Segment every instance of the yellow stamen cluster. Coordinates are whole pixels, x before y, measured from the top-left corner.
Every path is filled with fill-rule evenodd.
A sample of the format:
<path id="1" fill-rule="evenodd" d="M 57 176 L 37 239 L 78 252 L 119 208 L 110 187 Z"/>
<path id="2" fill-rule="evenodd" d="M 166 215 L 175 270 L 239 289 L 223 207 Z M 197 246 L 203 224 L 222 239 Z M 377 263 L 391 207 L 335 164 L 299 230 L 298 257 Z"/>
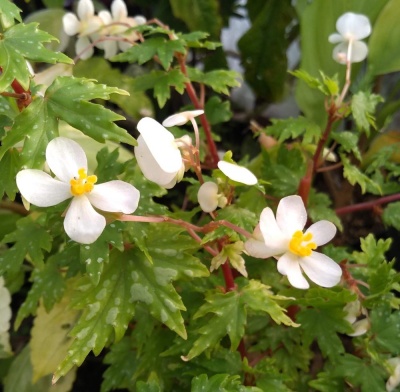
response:
<path id="1" fill-rule="evenodd" d="M 70 182 L 71 188 L 70 188 L 72 195 L 77 196 L 79 196 L 85 193 L 91 192 L 93 190 L 94 186 L 94 185 L 97 181 L 97 176 L 93 175 L 89 176 L 87 176 L 86 169 L 82 168 L 78 170 L 78 178 L 74 178 L 70 180 Z"/>
<path id="2" fill-rule="evenodd" d="M 302 257 L 311 255 L 312 250 L 316 249 L 317 245 L 313 242 L 310 242 L 313 236 L 312 233 L 303 234 L 303 232 L 298 229 L 293 235 L 290 241 L 289 246 L 289 250 L 293 253 L 297 255 Z M 305 244 L 302 243 L 305 242 Z"/>

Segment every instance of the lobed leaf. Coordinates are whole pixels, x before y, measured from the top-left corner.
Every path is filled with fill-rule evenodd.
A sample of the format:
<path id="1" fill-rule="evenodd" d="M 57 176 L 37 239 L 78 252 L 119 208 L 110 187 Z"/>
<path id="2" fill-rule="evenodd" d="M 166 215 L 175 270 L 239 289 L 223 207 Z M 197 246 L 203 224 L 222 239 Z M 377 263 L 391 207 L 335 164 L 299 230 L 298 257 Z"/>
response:
<path id="1" fill-rule="evenodd" d="M 3 30 L 5 30 L 9 28 L 15 24 L 15 20 L 22 22 L 21 16 L 20 15 L 21 9 L 20 9 L 12 2 L 8 0 L 0 0 L 0 23 L 2 24 Z"/>

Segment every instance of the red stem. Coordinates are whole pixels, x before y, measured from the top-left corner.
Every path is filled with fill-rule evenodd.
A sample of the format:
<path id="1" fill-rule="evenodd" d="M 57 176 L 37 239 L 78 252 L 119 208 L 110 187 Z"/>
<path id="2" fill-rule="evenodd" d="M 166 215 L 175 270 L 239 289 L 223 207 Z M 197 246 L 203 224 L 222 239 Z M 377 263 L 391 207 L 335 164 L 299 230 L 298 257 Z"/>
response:
<path id="1" fill-rule="evenodd" d="M 391 202 L 400 200 L 400 194 L 398 193 L 399 194 L 395 194 L 387 196 L 374 200 L 357 204 L 338 208 L 335 210 L 336 214 L 341 215 L 357 211 L 368 210 L 373 208 L 378 205 L 390 203 Z"/>
<path id="2" fill-rule="evenodd" d="M 212 137 L 211 131 L 211 127 L 209 123 L 205 114 L 200 116 L 200 120 L 205 133 L 206 138 L 209 149 L 209 151 L 212 161 L 213 168 L 216 168 L 219 160 L 218 152 L 214 141 Z M 196 109 L 200 109 L 204 110 L 204 107 L 201 103 L 191 82 L 190 81 L 186 83 L 185 82 L 186 90 L 193 105 Z M 185 61 L 185 57 L 178 54 L 177 56 L 180 66 L 181 72 L 187 77 L 187 71 Z"/>
<path id="3" fill-rule="evenodd" d="M 232 272 L 232 270 L 229 263 L 229 259 L 227 259 L 227 261 L 223 264 L 222 265 L 222 269 L 224 277 L 226 290 L 227 292 L 232 291 L 236 290 L 236 286 L 234 282 L 234 278 Z"/>

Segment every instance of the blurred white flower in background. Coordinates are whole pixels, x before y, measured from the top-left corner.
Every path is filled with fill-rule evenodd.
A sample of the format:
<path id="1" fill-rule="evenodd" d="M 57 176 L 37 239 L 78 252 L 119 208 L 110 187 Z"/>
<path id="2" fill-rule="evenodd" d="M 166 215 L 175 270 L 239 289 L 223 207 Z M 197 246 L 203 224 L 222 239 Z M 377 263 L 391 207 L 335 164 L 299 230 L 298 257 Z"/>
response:
<path id="1" fill-rule="evenodd" d="M 348 12 L 337 18 L 336 27 L 338 33 L 334 33 L 329 36 L 329 42 L 338 44 L 333 50 L 333 56 L 334 60 L 344 65 L 348 60 L 352 63 L 363 61 L 367 56 L 368 52 L 368 46 L 363 42 L 361 40 L 367 37 L 371 34 L 371 25 L 369 19 L 365 15 Z"/>

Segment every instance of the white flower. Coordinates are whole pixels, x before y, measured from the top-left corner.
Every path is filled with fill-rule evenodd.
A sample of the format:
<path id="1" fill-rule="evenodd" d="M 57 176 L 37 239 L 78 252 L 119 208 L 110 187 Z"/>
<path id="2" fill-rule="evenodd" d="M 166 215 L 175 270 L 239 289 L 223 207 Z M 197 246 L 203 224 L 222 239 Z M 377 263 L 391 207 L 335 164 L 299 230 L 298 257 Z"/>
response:
<path id="1" fill-rule="evenodd" d="M 315 283 L 323 287 L 331 287 L 337 284 L 340 280 L 342 272 L 339 265 L 326 255 L 314 251 L 317 247 L 330 241 L 336 233 L 336 228 L 330 221 L 320 221 L 313 224 L 303 234 L 303 230 L 307 220 L 307 214 L 302 199 L 298 196 L 288 196 L 281 200 L 277 208 L 276 219 L 270 208 L 265 208 L 261 214 L 259 228 L 255 230 L 254 239 L 246 241 L 245 248 L 249 255 L 261 258 L 274 257 L 278 258 L 277 268 L 280 273 L 287 276 L 290 283 L 295 287 L 301 289 L 309 289 L 309 284 L 303 275 L 303 272 Z M 264 243 L 260 240 L 262 236 Z"/>
<path id="2" fill-rule="evenodd" d="M 91 45 L 89 36 L 97 32 L 103 24 L 101 19 L 96 15 L 95 17 L 94 6 L 91 0 L 79 0 L 77 8 L 77 12 L 79 19 L 77 17 L 74 13 L 69 12 L 63 16 L 63 27 L 67 35 L 72 36 L 78 34 L 78 37 L 75 48 L 77 54 L 80 54 L 84 49 L 89 48 L 81 54 L 81 59 L 87 59 L 93 55 L 93 48 L 89 46 Z"/>
<path id="3" fill-rule="evenodd" d="M 400 358 L 398 357 L 393 357 L 395 358 L 391 358 L 387 361 L 391 369 L 391 374 L 386 384 L 386 390 L 387 392 L 391 392 L 396 389 L 396 388 L 400 383 Z"/>
<path id="4" fill-rule="evenodd" d="M 371 34 L 371 27 L 369 19 L 365 15 L 352 13 L 353 12 L 347 12 L 338 18 L 336 25 L 338 33 L 331 34 L 328 39 L 332 43 L 339 43 L 333 50 L 333 56 L 334 60 L 342 64 L 346 63 L 348 58 L 351 63 L 363 61 L 367 56 L 368 52 L 368 46 L 363 42 L 361 40 L 367 37 Z"/>
<path id="5" fill-rule="evenodd" d="M 146 19 L 142 16 L 128 17 L 127 7 L 123 0 L 114 0 L 111 5 L 111 13 L 108 11 L 99 11 L 99 17 L 107 27 L 101 33 L 105 36 L 119 36 L 127 39 L 129 41 L 118 40 L 120 41 L 110 40 L 106 40 L 95 45 L 105 51 L 105 58 L 110 58 L 117 54 L 118 50 L 124 51 L 131 47 L 133 42 L 139 40 L 139 35 L 136 31 L 125 32 L 129 29 L 146 23 Z"/>
<path id="6" fill-rule="evenodd" d="M 64 220 L 64 228 L 68 236 L 75 241 L 85 244 L 89 244 L 97 240 L 107 224 L 105 217 L 97 212 L 93 207 L 103 211 L 129 214 L 134 212 L 138 205 L 140 194 L 138 190 L 130 184 L 119 180 L 112 181 L 96 185 L 97 177 L 93 175 L 87 176 L 87 158 L 81 146 L 72 140 L 63 137 L 59 137 L 52 140 L 48 145 L 46 151 L 46 161 L 51 171 L 55 174 L 56 179 L 41 170 L 29 169 L 20 171 L 16 176 L 17 185 L 22 195 L 28 202 L 40 207 L 47 207 L 56 205 L 68 199 L 72 198 Z"/>
<path id="7" fill-rule="evenodd" d="M 257 183 L 257 179 L 255 175 L 251 171 L 244 167 L 231 163 L 224 161 L 218 161 L 218 168 L 229 178 L 234 181 L 248 185 L 254 185 Z"/>
<path id="8" fill-rule="evenodd" d="M 227 198 L 225 197 L 223 193 L 219 193 L 218 185 L 215 182 L 207 181 L 200 186 L 197 196 L 200 206 L 203 211 L 208 213 L 214 211 L 218 207 L 222 208 L 226 206 L 227 202 Z"/>
<path id="9" fill-rule="evenodd" d="M 364 334 L 368 331 L 370 326 L 368 318 L 364 318 L 357 320 L 360 315 L 367 315 L 366 309 L 362 308 L 361 304 L 359 300 L 355 300 L 347 304 L 346 305 L 343 310 L 346 312 L 345 320 L 347 320 L 351 325 L 353 330 L 352 333 L 346 334 L 353 337 L 360 336 Z"/>
<path id="10" fill-rule="evenodd" d="M 198 116 L 204 114 L 204 110 L 194 110 L 190 111 L 186 111 L 175 114 L 170 116 L 166 119 L 163 121 L 162 125 L 165 127 L 180 126 L 185 124 L 189 121 Z"/>
<path id="11" fill-rule="evenodd" d="M 139 166 L 144 176 L 149 180 L 167 189 L 171 188 L 182 179 L 185 167 L 179 147 L 186 147 L 191 144 L 191 139 L 187 136 L 179 139 L 175 139 L 173 134 L 152 118 L 146 117 L 139 121 L 137 127 L 140 134 L 137 140 L 138 144 L 134 149 L 136 158 Z"/>

